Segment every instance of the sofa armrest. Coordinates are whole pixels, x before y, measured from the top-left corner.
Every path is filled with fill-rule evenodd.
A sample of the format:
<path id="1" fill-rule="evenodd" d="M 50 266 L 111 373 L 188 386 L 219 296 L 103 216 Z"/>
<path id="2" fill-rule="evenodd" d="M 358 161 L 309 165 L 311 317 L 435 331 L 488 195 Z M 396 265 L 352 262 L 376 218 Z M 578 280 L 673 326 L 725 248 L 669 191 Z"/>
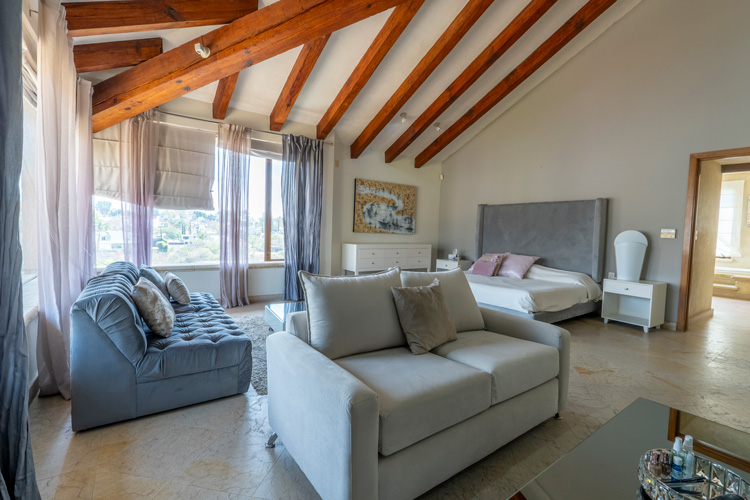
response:
<path id="1" fill-rule="evenodd" d="M 267 337 L 268 400 L 270 425 L 321 496 L 327 499 L 378 499 L 378 457 L 379 403 L 377 394 L 358 379 L 303 341 L 287 332 L 278 332 Z"/>
<path id="2" fill-rule="evenodd" d="M 286 325 L 287 331 L 308 344 L 311 344 L 306 311 L 300 311 L 298 312 L 292 313 L 287 316 Z"/>
<path id="3" fill-rule="evenodd" d="M 566 408 L 570 373 L 570 333 L 564 329 L 551 324 L 525 318 L 487 308 L 479 307 L 485 323 L 486 330 L 493 332 L 554 347 L 559 350 L 559 372 L 558 376 L 559 384 L 558 412 Z"/>

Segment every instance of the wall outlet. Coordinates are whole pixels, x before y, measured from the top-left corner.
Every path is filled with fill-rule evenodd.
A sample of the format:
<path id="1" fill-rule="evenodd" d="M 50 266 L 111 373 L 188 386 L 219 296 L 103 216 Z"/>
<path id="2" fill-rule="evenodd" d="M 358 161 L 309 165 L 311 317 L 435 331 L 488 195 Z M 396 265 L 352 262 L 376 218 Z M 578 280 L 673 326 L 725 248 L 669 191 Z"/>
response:
<path id="1" fill-rule="evenodd" d="M 615 273 L 613 272 L 608 272 L 608 279 L 615 279 L 616 277 Z"/>

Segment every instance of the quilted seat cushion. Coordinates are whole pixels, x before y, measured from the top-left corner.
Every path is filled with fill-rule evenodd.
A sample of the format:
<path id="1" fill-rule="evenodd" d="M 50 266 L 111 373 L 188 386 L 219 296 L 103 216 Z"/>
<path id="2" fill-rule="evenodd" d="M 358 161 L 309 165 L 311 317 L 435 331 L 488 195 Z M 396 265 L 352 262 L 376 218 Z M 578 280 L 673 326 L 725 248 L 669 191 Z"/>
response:
<path id="1" fill-rule="evenodd" d="M 499 403 L 536 387 L 558 376 L 559 372 L 559 352 L 556 348 L 538 343 L 481 330 L 459 333 L 457 340 L 435 348 L 432 353 L 483 371 L 492 376 L 492 405 Z"/>
<path id="2" fill-rule="evenodd" d="M 490 376 L 484 372 L 428 352 L 418 356 L 412 355 L 408 348 L 398 347 L 336 359 L 336 363 L 354 375 L 378 395 L 379 405 L 379 452 L 385 457 L 482 412 L 490 407 Z"/>
<path id="3" fill-rule="evenodd" d="M 191 303 L 186 305 L 173 304 L 176 316 L 174 327 L 169 337 L 164 338 L 148 333 L 146 353 L 136 368 L 137 383 L 142 383 L 239 365 L 244 370 L 251 370 L 251 341 L 210 294 L 206 293 L 190 293 Z"/>

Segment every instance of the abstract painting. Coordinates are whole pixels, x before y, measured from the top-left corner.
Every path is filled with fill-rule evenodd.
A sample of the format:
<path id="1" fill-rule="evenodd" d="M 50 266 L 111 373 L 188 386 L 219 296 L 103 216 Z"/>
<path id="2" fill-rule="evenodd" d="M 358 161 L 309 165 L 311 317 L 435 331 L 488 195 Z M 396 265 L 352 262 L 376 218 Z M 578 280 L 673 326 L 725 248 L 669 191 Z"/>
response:
<path id="1" fill-rule="evenodd" d="M 355 179 L 354 226 L 354 232 L 363 233 L 382 233 L 415 234 L 416 199 L 416 186 L 405 185 L 361 179 Z"/>

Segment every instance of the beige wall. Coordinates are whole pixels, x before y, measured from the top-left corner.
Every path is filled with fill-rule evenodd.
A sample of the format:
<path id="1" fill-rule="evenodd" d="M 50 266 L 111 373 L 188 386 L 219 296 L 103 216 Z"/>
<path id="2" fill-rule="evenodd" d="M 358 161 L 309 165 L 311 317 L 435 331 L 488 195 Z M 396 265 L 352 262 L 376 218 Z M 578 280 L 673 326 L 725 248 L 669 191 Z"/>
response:
<path id="1" fill-rule="evenodd" d="M 696 234 L 691 272 L 689 308 L 689 317 L 697 316 L 710 310 L 712 303 L 714 273 L 719 212 L 722 176 L 721 165 L 714 161 L 703 161 L 701 165 L 701 171 L 698 189 L 698 200 L 696 212 Z"/>
<path id="2" fill-rule="evenodd" d="M 750 227 L 747 223 L 748 219 L 748 197 L 750 197 L 750 172 L 742 173 L 728 173 L 723 175 L 723 181 L 744 180 L 744 191 L 741 215 L 741 219 L 740 252 L 742 257 L 733 259 L 733 262 L 717 262 L 717 266 L 726 267 L 739 268 L 746 269 L 750 269 Z"/>
<path id="3" fill-rule="evenodd" d="M 433 261 L 435 256 L 438 239 L 440 200 L 440 164 L 436 163 L 420 169 L 415 169 L 411 160 L 397 160 L 390 164 L 384 163 L 382 152 L 367 152 L 357 159 L 349 159 L 349 146 L 336 145 L 336 162 L 338 166 L 334 167 L 333 225 L 332 270 L 334 274 L 341 274 L 341 243 L 420 243 L 433 245 Z M 354 184 L 356 178 L 397 183 L 417 186 L 417 202 L 415 235 L 395 235 L 397 234 L 353 233 Z"/>
<path id="4" fill-rule="evenodd" d="M 442 164 L 445 176 L 440 197 L 440 250 L 458 248 L 468 255 L 474 254 L 476 204 L 609 198 L 606 271 L 615 271 L 612 241 L 621 230 L 636 229 L 647 234 L 650 246 L 645 263 L 645 279 L 668 282 L 667 321 L 676 321 L 689 153 L 750 146 L 750 114 L 747 90 L 750 83 L 750 65 L 746 64 L 750 46 L 746 23 L 750 15 L 750 1 L 728 0 L 720 3 L 697 0 L 645 0 L 611 28 Z M 659 239 L 659 228 L 677 228 L 677 239 Z"/>

